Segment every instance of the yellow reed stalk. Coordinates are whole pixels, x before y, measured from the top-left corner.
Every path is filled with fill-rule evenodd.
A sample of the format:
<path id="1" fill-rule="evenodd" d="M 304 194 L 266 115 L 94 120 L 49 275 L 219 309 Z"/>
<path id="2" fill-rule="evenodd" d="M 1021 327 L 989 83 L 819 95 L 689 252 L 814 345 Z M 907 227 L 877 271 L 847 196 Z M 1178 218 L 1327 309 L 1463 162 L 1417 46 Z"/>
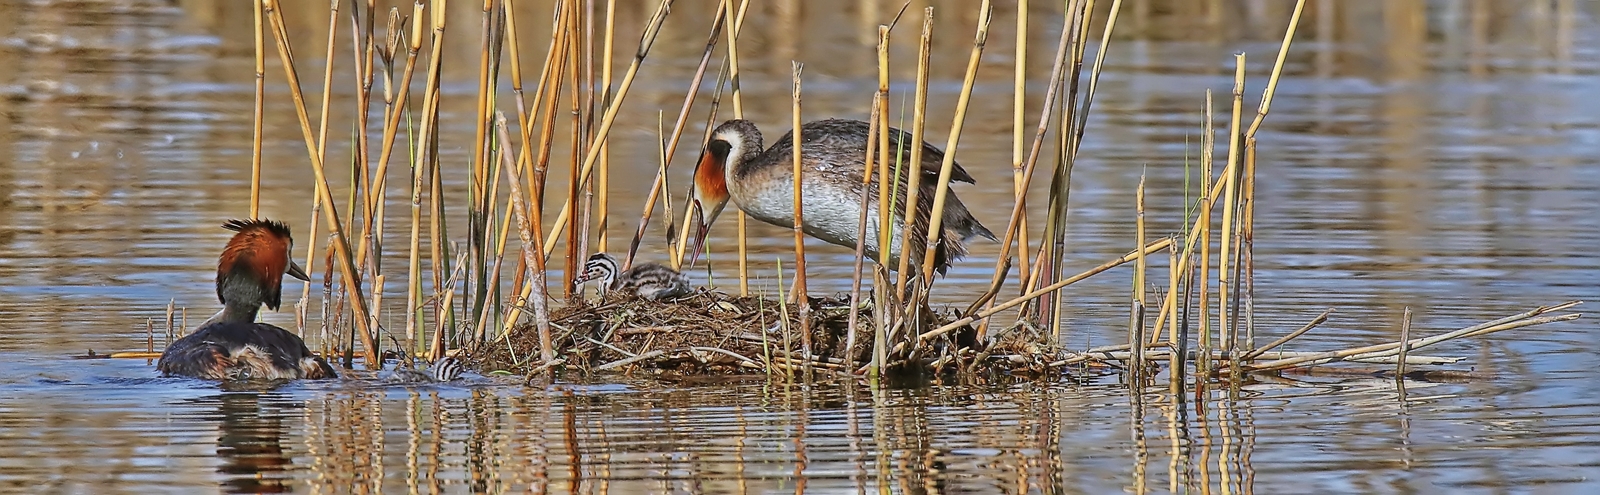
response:
<path id="1" fill-rule="evenodd" d="M 1061 107 L 1057 120 L 1059 129 L 1056 162 L 1052 172 L 1044 231 L 1041 237 L 1041 244 L 1026 282 L 1021 289 L 1027 291 L 1040 285 L 1047 278 L 1059 278 L 1061 274 L 1061 259 L 1064 255 L 1066 213 L 1065 209 L 1067 197 L 1070 193 L 1071 153 L 1076 149 L 1071 143 L 1071 130 L 1081 74 L 1088 21 L 1093 11 L 1093 0 L 1071 0 L 1067 6 L 1067 28 L 1064 35 L 1070 37 L 1069 62 L 1071 69 L 1064 80 L 1066 94 L 1058 100 Z M 1059 319 L 1053 316 L 1059 313 L 1062 302 L 1052 295 L 1039 302 L 1030 303 L 1040 320 L 1051 322 L 1045 336 L 1046 344 L 1055 345 L 1062 334 Z"/>
<path id="2" fill-rule="evenodd" d="M 432 100 L 433 90 L 438 83 L 436 67 L 430 63 L 430 71 L 424 91 L 424 114 L 418 139 L 413 148 L 411 195 L 411 222 L 409 236 L 406 325 L 405 334 L 413 339 L 415 354 L 421 354 L 424 350 L 425 333 L 420 323 L 423 318 L 422 309 L 423 305 L 420 252 L 422 191 L 424 187 L 425 168 L 423 144 L 432 132 L 432 120 L 426 117 L 428 108 L 437 104 Z M 411 38 L 408 47 L 408 66 L 414 61 L 421 48 L 424 6 L 420 0 L 414 3 L 411 25 Z M 409 84 L 404 84 L 401 91 L 409 93 Z M 395 112 L 403 111 L 403 106 Z"/>
<path id="3" fill-rule="evenodd" d="M 727 31 L 727 62 L 730 72 L 729 80 L 735 119 L 744 119 L 737 43 L 738 25 L 735 21 L 735 15 L 730 2 L 723 10 L 726 23 L 736 27 Z M 736 231 L 737 243 L 740 296 L 748 296 L 747 229 L 747 214 L 741 209 L 736 209 L 737 226 Z M 738 15 L 740 19 L 748 6 L 748 0 L 741 0 Z"/>
<path id="4" fill-rule="evenodd" d="M 1292 14 L 1281 43 L 1279 53 L 1263 93 L 1263 97 L 1256 116 L 1245 134 L 1249 139 L 1254 137 L 1269 110 L 1287 55 L 1305 4 L 1305 0 L 1298 0 Z"/>
<path id="5" fill-rule="evenodd" d="M 583 192 L 590 183 L 590 176 L 582 172 L 582 161 L 576 150 L 583 149 L 585 136 L 582 123 L 583 108 L 581 104 L 582 84 L 579 77 L 583 67 L 579 66 L 581 45 L 579 22 L 582 14 L 569 17 L 569 29 L 572 34 L 568 39 L 567 52 L 572 69 L 567 74 L 568 90 L 570 99 L 571 117 L 569 140 L 569 149 L 573 151 L 569 155 L 568 193 L 569 203 L 573 205 L 571 215 L 574 220 L 566 225 L 567 247 L 562 281 L 564 294 L 568 297 L 573 297 L 573 289 L 576 272 L 582 268 L 581 252 L 585 246 L 591 201 Z"/>
<path id="6" fill-rule="evenodd" d="M 876 95 L 876 103 L 881 121 L 878 127 L 879 167 L 880 186 L 878 190 L 878 210 L 879 216 L 877 225 L 879 258 L 878 264 L 886 268 L 890 266 L 891 246 L 891 214 L 893 206 L 891 199 L 891 188 L 887 184 L 891 179 L 890 169 L 891 163 L 900 161 L 891 159 L 889 141 L 890 132 L 888 107 L 889 91 L 889 59 L 888 54 L 890 30 L 890 25 L 880 25 L 877 49 L 879 86 Z M 910 242 L 909 237 L 905 237 L 902 242 Z M 871 148 L 871 137 L 867 148 Z"/>
<path id="7" fill-rule="evenodd" d="M 536 108 L 531 116 L 542 115 L 537 157 L 533 159 L 531 171 L 534 176 L 529 193 L 531 205 L 542 214 L 531 216 L 531 226 L 535 236 L 532 240 L 538 242 L 537 235 L 544 232 L 542 213 L 545 189 L 544 179 L 553 145 L 556 110 L 567 59 L 559 54 L 565 46 L 570 33 L 562 27 L 569 24 L 559 16 L 553 30 L 557 33 L 551 45 L 543 78 L 536 93 Z M 503 323 L 501 334 L 507 334 L 511 331 L 530 300 L 535 297 L 546 297 L 547 289 L 545 280 L 547 250 L 545 255 L 535 256 L 529 272 L 531 276 L 529 283 L 522 285 Z M 561 226 L 550 229 L 551 241 L 561 232 Z M 524 150 L 522 156 L 530 156 L 528 151 Z M 535 296 L 534 291 L 537 287 L 539 293 Z M 572 9 L 562 9 L 566 13 Z"/>
<path id="8" fill-rule="evenodd" d="M 512 83 L 518 110 L 519 134 L 521 145 L 517 160 L 520 171 L 526 174 L 524 187 L 542 192 L 542 182 L 536 186 L 534 182 L 537 173 L 529 173 L 533 167 L 531 135 L 535 123 L 533 119 L 545 105 L 545 93 L 552 69 L 566 59 L 558 57 L 558 48 L 565 45 L 565 17 L 571 9 L 564 9 L 565 2 L 555 2 L 552 28 L 553 35 L 533 96 L 534 107 L 531 112 L 527 109 L 522 90 L 519 49 L 516 37 L 514 9 L 507 9 L 508 45 L 512 53 L 513 73 Z M 513 279 L 513 292 L 520 294 L 529 268 L 519 256 L 518 268 Z M 509 216 L 502 223 L 509 228 L 511 221 Z M 501 238 L 507 237 L 507 232 L 502 229 Z M 534 209 L 542 211 L 542 202 Z"/>
<path id="9" fill-rule="evenodd" d="M 801 84 L 803 64 L 792 61 L 793 79 L 792 104 L 792 137 L 793 155 L 792 165 L 793 233 L 796 262 L 794 285 L 791 295 L 798 306 L 802 346 L 803 350 L 808 357 L 812 354 L 809 318 L 810 312 L 807 297 L 808 293 L 806 285 L 806 266 L 803 225 L 802 164 L 802 155 Z"/>
<path id="10" fill-rule="evenodd" d="M 446 251 L 447 227 L 444 221 L 443 191 L 437 156 L 438 137 L 433 130 L 437 127 L 440 93 L 440 76 L 442 69 L 442 54 L 447 5 L 445 0 L 433 0 L 430 9 L 432 30 L 428 78 L 424 88 L 424 109 L 421 117 L 426 136 L 420 136 L 417 142 L 418 156 L 417 164 L 427 176 L 429 192 L 429 258 L 435 295 L 431 298 L 435 311 L 435 333 L 429 346 L 429 357 L 437 358 L 445 351 L 443 338 L 446 328 L 453 328 L 454 312 L 446 297 L 439 296 L 444 290 L 453 293 L 454 282 L 445 283 L 445 272 L 449 272 L 452 280 L 464 266 L 463 253 L 456 253 L 457 262 L 452 266 L 450 256 Z M 419 328 L 423 325 L 419 315 Z"/>
<path id="11" fill-rule="evenodd" d="M 253 1 L 253 17 L 255 85 L 254 91 L 251 184 L 249 213 L 251 218 L 259 218 L 261 172 L 263 143 L 265 60 L 263 9 L 265 4 Z M 335 0 L 333 8 L 336 16 L 338 2 Z M 329 56 L 328 63 L 330 72 L 333 59 Z M 332 46 L 330 34 L 330 52 Z M 324 91 L 328 92 L 325 85 Z"/>
<path id="12" fill-rule="evenodd" d="M 1218 282 L 1218 316 L 1222 334 L 1221 345 L 1224 355 L 1231 355 L 1235 344 L 1235 330 L 1229 307 L 1230 291 L 1234 282 L 1229 272 L 1231 247 L 1236 221 L 1237 206 L 1240 135 L 1245 64 L 1245 54 L 1235 54 L 1235 74 L 1229 132 L 1229 151 L 1223 170 L 1224 177 L 1223 210 L 1219 235 Z"/>
<path id="13" fill-rule="evenodd" d="M 1017 35 L 1014 59 L 1013 104 L 1013 140 L 1012 159 L 1014 192 L 1019 203 L 1025 203 L 1027 182 L 1024 160 L 1027 158 L 1024 151 L 1025 137 L 1026 62 L 1027 58 L 1029 13 L 1028 0 L 1018 0 L 1017 12 Z M 1026 215 L 1019 222 L 1017 242 L 1021 252 L 1026 253 L 1029 242 Z M 1020 256 L 1019 273 L 1025 274 L 1030 271 L 1027 256 Z M 987 326 L 987 321 L 978 334 L 978 339 L 982 340 Z M 1008 256 L 1001 256 L 999 260 L 1004 260 Z M 1008 238 L 1005 243 L 1011 242 Z"/>
<path id="14" fill-rule="evenodd" d="M 1024 182 L 1020 188 L 1014 189 L 1014 201 L 1004 236 L 1000 239 L 1001 251 L 997 258 L 990 285 L 997 288 L 1001 286 L 1012 251 L 1013 241 L 1017 241 L 1017 253 L 1024 266 L 1028 264 L 1028 247 L 1024 233 L 1026 213 L 1024 199 L 1035 170 L 1056 104 L 1061 83 L 1065 73 L 1071 38 L 1071 19 L 1064 18 L 1061 34 L 1055 55 L 1051 78 L 1046 93 L 1032 143 L 1025 161 L 1022 177 Z M 986 304 L 992 306 L 994 296 L 998 293 L 998 289 L 980 297 L 974 307 Z M 1024 268 L 1018 275 L 1023 291 L 1027 290 L 1030 271 Z M 980 338 L 984 333 L 984 327 L 980 326 Z M 1039 270 L 1036 264 L 1034 272 Z"/>
<path id="15" fill-rule="evenodd" d="M 317 151 L 316 139 L 312 132 L 303 94 L 294 65 L 287 31 L 276 0 L 263 0 L 263 8 L 272 25 L 281 61 L 285 71 L 317 183 L 317 193 L 325 205 L 324 216 L 334 237 L 334 248 L 337 253 L 341 274 L 346 280 L 345 287 L 355 315 L 354 319 L 360 327 L 365 361 L 369 367 L 381 366 L 379 359 L 375 333 L 368 320 L 369 314 L 365 298 L 362 293 L 353 260 L 350 256 L 350 247 L 331 195 L 322 160 Z"/>
<path id="16" fill-rule="evenodd" d="M 333 69 L 336 64 L 334 56 L 336 41 L 339 0 L 330 0 L 330 13 L 322 96 L 319 117 L 317 154 L 325 160 L 326 155 Z M 313 194 L 314 199 L 307 232 L 311 233 L 306 241 L 307 247 L 305 262 L 302 268 L 308 271 L 313 270 L 317 244 L 318 223 L 322 206 L 320 196 Z M 308 280 L 303 283 L 302 296 L 295 306 L 297 332 L 304 337 L 310 293 L 312 282 Z M 260 28 L 258 16 L 257 34 L 259 41 Z M 259 161 L 260 156 L 258 150 L 254 158 Z M 260 15 L 260 4 L 255 8 Z M 258 59 L 262 55 L 258 49 Z M 259 132 L 257 142 L 259 147 Z"/>
<path id="17" fill-rule="evenodd" d="M 1130 335 L 1130 345 L 1136 346 L 1143 339 L 1139 338 L 1143 331 L 1143 319 L 1142 314 L 1147 305 L 1145 285 L 1146 279 L 1147 260 L 1144 252 L 1140 249 L 1137 253 L 1135 265 L 1133 296 L 1137 314 L 1130 316 L 1131 320 L 1137 321 L 1137 326 Z M 1136 246 L 1144 246 L 1146 242 L 1145 210 L 1146 178 L 1142 172 L 1136 191 L 1136 221 Z M 1142 364 L 1143 349 L 1141 345 L 1134 349 L 1137 364 Z"/>
<path id="18" fill-rule="evenodd" d="M 1198 217 L 1185 232 L 1186 239 L 1178 262 L 1180 271 L 1187 272 L 1190 265 L 1190 258 L 1200 239 L 1199 232 L 1202 226 L 1202 218 Z M 1176 314 L 1174 303 L 1169 300 L 1162 303 L 1161 315 L 1154 326 L 1159 327 L 1168 320 L 1165 313 L 1170 312 Z M 1219 181 L 1211 185 L 1205 193 L 1212 197 L 1222 194 L 1225 183 Z M 1202 158 L 1206 155 L 1202 150 Z"/>
<path id="19" fill-rule="evenodd" d="M 1171 238 L 1165 238 L 1145 246 L 1142 250 L 1134 251 L 1068 278 L 1028 292 L 1022 295 L 979 312 L 953 321 L 933 330 L 924 332 L 917 336 L 918 341 L 924 342 L 982 319 L 1050 293 L 1087 278 L 1135 260 L 1139 255 L 1153 253 L 1169 247 L 1172 243 Z"/>
<path id="20" fill-rule="evenodd" d="M 597 248 L 597 252 L 607 252 L 609 241 L 609 150 L 609 140 L 602 137 L 597 209 L 597 214 L 599 218 Z M 616 0 L 607 0 L 602 51 L 601 86 L 602 90 L 601 102 L 607 108 L 613 104 L 611 96 L 612 62 L 613 58 L 616 4 Z"/>
<path id="21" fill-rule="evenodd" d="M 663 22 L 674 0 L 662 0 L 657 9 L 648 22 L 630 66 L 618 86 L 616 104 L 607 108 L 596 133 L 596 139 L 589 147 L 584 157 L 580 181 L 586 181 L 598 159 L 599 153 L 598 141 L 608 135 L 624 100 L 638 73 L 639 68 L 660 31 Z M 571 219 L 575 198 L 569 196 L 543 244 L 544 256 L 548 257 L 553 251 L 559 234 Z"/>
<path id="22" fill-rule="evenodd" d="M 688 237 L 692 226 L 692 222 L 697 214 L 704 214 L 700 210 L 700 205 L 687 196 L 680 229 L 675 237 L 672 236 L 671 225 L 667 226 L 670 244 L 671 239 L 677 239 L 676 249 L 670 255 L 672 266 L 675 270 L 683 270 L 683 258 L 690 240 Z M 719 76 L 711 103 L 712 107 L 707 114 L 704 134 L 700 142 L 708 142 L 713 131 L 722 93 L 721 89 L 727 73 L 725 64 L 719 72 Z M 643 235 L 642 226 L 640 231 L 636 233 L 635 246 Z M 664 177 L 660 182 L 665 187 Z M 694 91 L 688 96 L 693 97 Z M 710 247 L 708 242 L 704 247 Z"/>
<path id="23" fill-rule="evenodd" d="M 921 166 L 924 150 L 923 146 L 926 115 L 926 103 L 934 12 L 933 7 L 926 7 L 919 42 L 919 55 L 914 89 L 912 129 L 910 142 L 901 146 L 910 148 L 910 159 L 902 167 L 906 172 L 906 187 L 903 212 L 902 242 L 895 286 L 900 288 L 902 295 L 906 290 L 910 259 L 917 252 L 912 249 L 914 233 L 918 223 L 920 183 L 923 174 Z M 879 180 L 881 189 L 891 191 L 899 181 L 898 177 L 882 176 Z M 888 243 L 880 245 L 880 250 L 892 250 L 892 245 Z M 893 239 L 892 224 L 880 227 L 891 231 L 889 238 Z M 895 162 L 900 163 L 901 150 L 896 150 Z M 923 284 L 928 284 L 930 279 L 924 278 Z M 954 150 L 950 149 L 948 155 L 953 155 Z M 925 244 L 928 249 L 933 249 Z"/>
<path id="24" fill-rule="evenodd" d="M 934 256 L 937 250 L 930 247 L 940 240 L 942 229 L 942 214 L 948 195 L 954 160 L 983 49 L 986 43 L 992 11 L 989 0 L 984 0 L 981 5 L 977 31 L 967 67 L 962 89 L 959 94 L 956 106 L 956 111 L 946 146 L 930 216 L 926 242 L 930 248 L 925 250 L 921 267 L 924 286 L 931 286 L 934 270 Z M 913 143 L 913 148 L 919 148 L 921 144 Z"/>
<path id="25" fill-rule="evenodd" d="M 369 111 L 374 75 L 374 57 L 376 49 L 374 23 L 376 9 L 374 0 L 368 0 L 366 4 L 365 29 L 363 33 L 359 6 L 352 1 L 352 36 L 355 42 L 352 47 L 356 61 L 355 70 L 357 89 L 356 94 L 357 108 L 354 132 L 354 157 L 352 161 L 351 180 L 352 186 L 347 201 L 347 222 L 354 229 L 359 220 L 362 229 L 358 236 L 354 259 L 360 278 L 355 283 L 365 280 L 373 266 L 369 257 L 369 244 L 372 240 L 370 222 L 373 205 L 368 201 L 368 196 L 361 193 L 362 188 L 371 188 L 369 169 Z"/>
<path id="26" fill-rule="evenodd" d="M 662 170 L 667 168 L 686 127 L 687 121 L 722 29 L 724 16 L 719 13 L 716 17 L 703 51 L 701 60 L 693 76 L 671 134 L 664 144 Z M 645 235 L 657 201 L 665 188 L 665 174 L 661 173 L 653 182 L 644 205 L 638 227 L 629 246 L 628 253 L 623 263 L 624 267 L 631 266 L 634 257 Z M 670 262 L 673 269 L 681 269 L 682 252 L 686 244 L 687 229 L 679 237 L 678 249 L 673 250 Z M 686 217 L 683 223 L 684 229 L 688 228 L 691 217 Z M 671 221 L 670 204 L 667 204 L 668 220 Z M 719 93 L 713 96 L 713 106 L 720 97 Z M 690 208 L 686 208 L 685 213 L 692 213 Z M 719 89 L 722 81 L 719 75 Z"/>
<path id="27" fill-rule="evenodd" d="M 400 125 L 401 118 L 408 100 L 409 90 L 421 44 L 420 35 L 422 3 L 418 2 L 414 6 L 414 19 L 419 20 L 412 23 L 412 38 L 409 43 L 406 64 L 402 74 L 398 92 L 390 103 L 386 104 L 387 118 L 384 124 L 377 169 L 373 177 L 373 187 L 368 188 L 368 204 L 374 205 L 375 211 L 380 212 L 368 220 L 379 225 L 374 235 L 381 236 L 382 208 L 384 201 L 387 170 Z M 377 243 L 380 239 L 375 237 L 372 242 Z M 374 245 L 374 253 L 379 252 Z"/>
<path id="28" fill-rule="evenodd" d="M 1180 290 L 1180 281 L 1182 277 L 1178 248 L 1175 244 L 1169 254 L 1169 286 L 1162 304 L 1159 309 L 1158 318 L 1152 328 L 1150 344 L 1152 344 L 1160 338 L 1163 323 L 1170 323 L 1167 341 L 1175 343 L 1179 341 L 1178 334 L 1177 317 L 1168 318 L 1167 311 L 1176 311 L 1176 305 L 1167 302 L 1176 298 Z"/>
<path id="29" fill-rule="evenodd" d="M 1245 146 L 1245 169 L 1242 177 L 1243 183 L 1241 198 L 1241 219 L 1236 248 L 1237 255 L 1240 259 L 1235 268 L 1235 275 L 1239 273 L 1241 267 L 1244 271 L 1243 280 L 1246 328 L 1246 345 L 1253 348 L 1255 343 L 1254 307 L 1253 291 L 1254 287 L 1253 240 L 1253 230 L 1255 203 L 1256 142 L 1254 138 L 1247 138 Z M 1235 313 L 1236 319 L 1240 297 L 1235 297 Z"/>

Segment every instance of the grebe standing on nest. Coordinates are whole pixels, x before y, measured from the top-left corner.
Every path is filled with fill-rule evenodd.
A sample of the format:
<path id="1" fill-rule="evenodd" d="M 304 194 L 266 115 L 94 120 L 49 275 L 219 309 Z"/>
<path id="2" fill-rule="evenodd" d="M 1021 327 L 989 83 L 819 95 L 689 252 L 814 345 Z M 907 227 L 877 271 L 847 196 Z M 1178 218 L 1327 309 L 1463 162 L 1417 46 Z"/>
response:
<path id="1" fill-rule="evenodd" d="M 678 271 L 657 263 L 646 263 L 638 264 L 625 271 L 620 271 L 620 265 L 614 257 L 605 253 L 596 253 L 588 258 L 583 267 L 584 274 L 574 280 L 575 286 L 592 281 L 599 281 L 602 298 L 611 290 L 626 290 L 634 292 L 645 299 L 655 301 L 687 295 L 691 290 L 688 278 Z"/>
<path id="2" fill-rule="evenodd" d="M 236 232 L 219 257 L 216 281 L 217 294 L 225 309 L 193 333 L 172 343 L 163 353 L 157 367 L 165 374 L 215 380 L 267 380 L 336 378 L 335 370 L 319 357 L 313 355 L 300 337 L 284 329 L 255 320 L 261 305 L 277 311 L 280 306 L 281 284 L 284 273 L 301 280 L 309 280 L 303 270 L 289 258 L 293 240 L 289 228 L 284 223 L 262 219 L 228 221 L 222 227 Z"/>
<path id="3" fill-rule="evenodd" d="M 786 228 L 793 227 L 793 130 L 764 150 L 762 133 L 748 120 L 728 120 L 715 129 L 696 168 L 691 197 L 703 209 L 694 251 L 697 255 L 710 227 L 731 197 L 737 207 L 758 220 Z M 801 125 L 802 150 L 803 232 L 818 239 L 853 249 L 857 242 L 862 195 L 868 195 L 865 255 L 876 260 L 879 252 L 877 184 L 882 183 L 875 166 L 873 185 L 863 184 L 864 159 L 871 139 L 869 122 L 833 118 Z M 942 275 L 954 261 L 966 255 L 965 241 L 977 235 L 993 240 L 995 236 L 975 219 L 954 193 L 947 195 L 933 264 Z M 924 141 L 922 163 L 906 167 L 921 175 L 913 225 L 910 267 L 917 267 L 924 257 L 924 245 L 944 152 Z M 897 268 L 904 236 L 904 205 L 909 174 L 902 173 L 894 187 L 890 246 L 893 268 Z M 910 160 L 911 135 L 891 127 L 889 146 L 900 158 L 888 157 L 891 171 Z M 973 183 L 975 179 L 958 164 L 953 164 L 951 181 Z"/>

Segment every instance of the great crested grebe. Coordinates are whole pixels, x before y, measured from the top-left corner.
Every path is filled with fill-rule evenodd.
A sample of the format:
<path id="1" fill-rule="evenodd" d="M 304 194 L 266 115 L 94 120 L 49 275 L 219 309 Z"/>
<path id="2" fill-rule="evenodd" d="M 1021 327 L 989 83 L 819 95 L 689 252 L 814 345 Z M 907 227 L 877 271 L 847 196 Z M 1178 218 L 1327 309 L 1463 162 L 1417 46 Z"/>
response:
<path id="1" fill-rule="evenodd" d="M 222 227 L 236 232 L 219 257 L 216 281 L 217 294 L 224 306 L 224 310 L 193 333 L 174 342 L 164 352 L 157 366 L 164 374 L 215 380 L 266 380 L 335 378 L 337 374 L 324 360 L 312 354 L 301 338 L 282 328 L 254 321 L 262 304 L 276 311 L 280 305 L 281 283 L 284 273 L 301 280 L 308 280 L 303 270 L 289 258 L 293 240 L 289 228 L 284 223 L 263 219 L 229 220 Z"/>
<path id="2" fill-rule="evenodd" d="M 728 120 L 715 129 L 696 168 L 691 198 L 702 207 L 703 215 L 695 241 L 696 254 L 716 218 L 731 197 L 737 207 L 758 220 L 789 229 L 793 227 L 793 130 L 764 150 L 762 133 L 748 120 Z M 831 119 L 802 124 L 803 233 L 836 245 L 854 248 L 857 242 L 862 195 L 868 195 L 865 252 L 869 258 L 878 259 L 879 219 L 876 184 L 881 182 L 875 165 L 873 186 L 863 185 L 863 167 L 870 136 L 870 124 L 859 120 Z M 946 197 L 934 260 L 936 270 L 943 275 L 952 263 L 966 254 L 965 241 L 976 235 L 995 240 L 995 236 L 975 219 L 953 192 Z M 921 174 L 913 233 L 911 268 L 920 264 L 944 152 L 924 141 L 922 161 L 914 170 Z M 904 205 L 909 174 L 901 174 L 894 186 L 890 249 L 892 269 L 897 267 L 904 238 Z M 910 160 L 910 134 L 891 127 L 889 148 L 900 154 L 900 161 L 890 157 L 889 168 Z M 951 181 L 974 183 L 974 179 L 958 164 L 953 165 Z"/>
<path id="3" fill-rule="evenodd" d="M 657 263 L 646 263 L 638 264 L 625 271 L 620 271 L 620 265 L 614 257 L 605 253 L 596 253 L 588 258 L 583 267 L 583 274 L 574 281 L 575 286 L 592 281 L 599 281 L 603 298 L 607 292 L 614 290 L 627 290 L 636 293 L 642 298 L 655 301 L 687 295 L 691 290 L 688 278 L 678 271 Z"/>

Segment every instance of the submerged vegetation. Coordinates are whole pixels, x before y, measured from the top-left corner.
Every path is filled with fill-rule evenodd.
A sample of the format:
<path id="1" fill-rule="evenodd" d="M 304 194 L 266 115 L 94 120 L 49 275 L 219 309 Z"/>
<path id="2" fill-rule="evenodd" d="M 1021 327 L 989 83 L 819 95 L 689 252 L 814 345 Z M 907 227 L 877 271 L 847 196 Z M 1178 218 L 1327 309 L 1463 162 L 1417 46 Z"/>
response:
<path id="1" fill-rule="evenodd" d="M 256 14 L 255 154 L 251 214 L 258 213 L 266 55 L 274 50 L 280 59 L 314 175 L 315 203 L 309 229 L 304 265 L 322 267 L 320 308 L 310 308 L 312 283 L 305 284 L 296 312 L 301 334 L 350 367 L 358 357 L 373 368 L 389 350 L 426 358 L 457 353 L 484 372 L 502 370 L 534 377 L 563 370 L 789 374 L 1006 373 L 1044 376 L 1091 362 L 1126 369 L 1136 384 L 1164 366 L 1176 388 L 1188 377 L 1237 376 L 1338 362 L 1391 364 L 1403 376 L 1408 366 L 1454 362 L 1409 352 L 1438 342 L 1578 317 L 1561 304 L 1432 337 L 1319 353 L 1294 353 L 1275 350 L 1327 320 L 1329 313 L 1264 345 L 1255 325 L 1253 251 L 1258 132 L 1266 119 L 1305 1 L 1297 1 L 1253 118 L 1246 120 L 1245 55 L 1237 54 L 1227 129 L 1212 129 L 1212 94 L 1197 92 L 1206 101 L 1194 193 L 1181 207 L 1187 228 L 1171 234 L 1147 231 L 1144 182 L 1130 192 L 1138 208 L 1127 213 L 1136 230 L 1126 254 L 1076 274 L 1064 265 L 1073 169 L 1122 5 L 1121 0 L 1063 0 L 1064 13 L 1043 103 L 1027 108 L 1025 64 L 1017 63 L 1014 80 L 1011 204 L 989 288 L 964 307 L 936 309 L 927 303 L 936 285 L 930 248 L 923 263 L 909 264 L 909 241 L 893 266 L 888 248 L 871 260 L 858 245 L 851 292 L 822 299 L 807 292 L 804 246 L 796 231 L 794 267 L 779 267 L 777 298 L 751 293 L 744 213 L 738 215 L 738 296 L 705 290 L 664 303 L 620 296 L 586 302 L 570 288 L 589 253 L 613 251 L 627 268 L 645 243 L 661 246 L 675 269 L 684 270 L 696 205 L 676 208 L 666 198 L 673 156 L 693 124 L 743 117 L 738 41 L 750 0 L 722 0 L 713 12 L 675 12 L 672 0 L 658 0 L 639 34 L 615 31 L 616 2 L 556 0 L 550 18 L 553 36 L 540 58 L 531 40 L 518 40 L 518 10 L 499 0 L 483 0 L 478 19 L 446 18 L 447 0 L 416 1 L 409 12 L 377 10 L 372 2 L 331 2 L 321 96 L 304 94 L 292 45 L 310 33 L 290 31 L 277 0 L 263 0 Z M 608 135 L 668 15 L 715 16 L 702 57 L 670 129 L 663 129 L 654 180 L 631 240 L 609 239 L 606 226 L 629 218 L 610 204 Z M 878 86 L 867 108 L 875 147 L 864 159 L 885 178 L 903 173 L 888 138 L 891 125 L 925 141 L 934 10 L 902 12 L 877 28 Z M 1080 351 L 1066 348 L 1061 316 L 1063 289 L 1090 276 L 1131 277 L 1126 344 Z M 468 144 L 469 163 L 444 163 L 438 157 L 444 38 L 478 35 L 475 139 Z M 937 233 L 976 76 L 991 29 L 992 5 L 982 1 L 936 187 L 930 233 Z M 890 94 L 890 62 L 889 45 L 902 17 L 921 19 L 915 84 L 910 95 Z M 329 122 L 332 85 L 337 48 L 354 54 L 358 111 L 351 124 Z M 326 160 L 330 141 L 353 150 L 349 196 L 336 197 Z M 390 168 L 408 167 L 409 210 L 386 211 Z M 1016 61 L 1028 58 L 1028 0 L 1018 1 Z M 445 197 L 441 177 L 451 173 L 470 178 L 467 197 Z M 802 66 L 793 67 L 793 124 L 814 119 L 802 114 Z M 883 205 L 916 204 L 918 174 L 911 173 L 910 198 L 862 198 Z M 381 133 L 356 132 L 346 144 L 329 130 L 349 125 L 365 130 L 376 119 Z M 551 188 L 546 178 L 564 155 L 569 181 Z M 384 246 L 386 228 L 409 231 L 407 246 Z M 404 267 L 385 266 L 382 254 L 399 248 L 408 256 Z M 404 328 L 384 326 L 393 307 L 403 308 Z M 384 294 L 385 280 L 405 280 L 405 294 Z M 651 222 L 667 223 L 672 239 L 652 236 Z M 1029 198 L 1030 185 L 1048 180 L 1047 194 Z M 1030 225 L 1027 210 L 1044 210 L 1043 225 Z M 695 108 L 702 90 L 713 93 L 709 108 Z M 628 59 L 621 74 L 612 73 L 617 55 Z M 713 84 L 704 89 L 713 61 L 719 62 Z M 889 208 L 880 208 L 879 226 L 890 224 Z M 445 215 L 446 210 L 465 209 L 465 221 Z M 890 102 L 907 100 L 911 108 L 891 109 Z M 863 212 L 858 237 L 869 231 Z"/>

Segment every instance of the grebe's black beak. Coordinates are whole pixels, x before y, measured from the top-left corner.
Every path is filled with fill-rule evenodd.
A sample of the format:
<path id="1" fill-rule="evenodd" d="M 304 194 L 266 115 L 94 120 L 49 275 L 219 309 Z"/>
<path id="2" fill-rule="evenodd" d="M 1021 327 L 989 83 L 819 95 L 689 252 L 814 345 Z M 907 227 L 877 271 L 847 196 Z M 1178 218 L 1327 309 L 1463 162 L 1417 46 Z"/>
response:
<path id="1" fill-rule="evenodd" d="M 290 276 L 299 280 L 310 282 L 309 278 L 302 268 L 294 261 L 290 259 L 286 273 Z"/>

